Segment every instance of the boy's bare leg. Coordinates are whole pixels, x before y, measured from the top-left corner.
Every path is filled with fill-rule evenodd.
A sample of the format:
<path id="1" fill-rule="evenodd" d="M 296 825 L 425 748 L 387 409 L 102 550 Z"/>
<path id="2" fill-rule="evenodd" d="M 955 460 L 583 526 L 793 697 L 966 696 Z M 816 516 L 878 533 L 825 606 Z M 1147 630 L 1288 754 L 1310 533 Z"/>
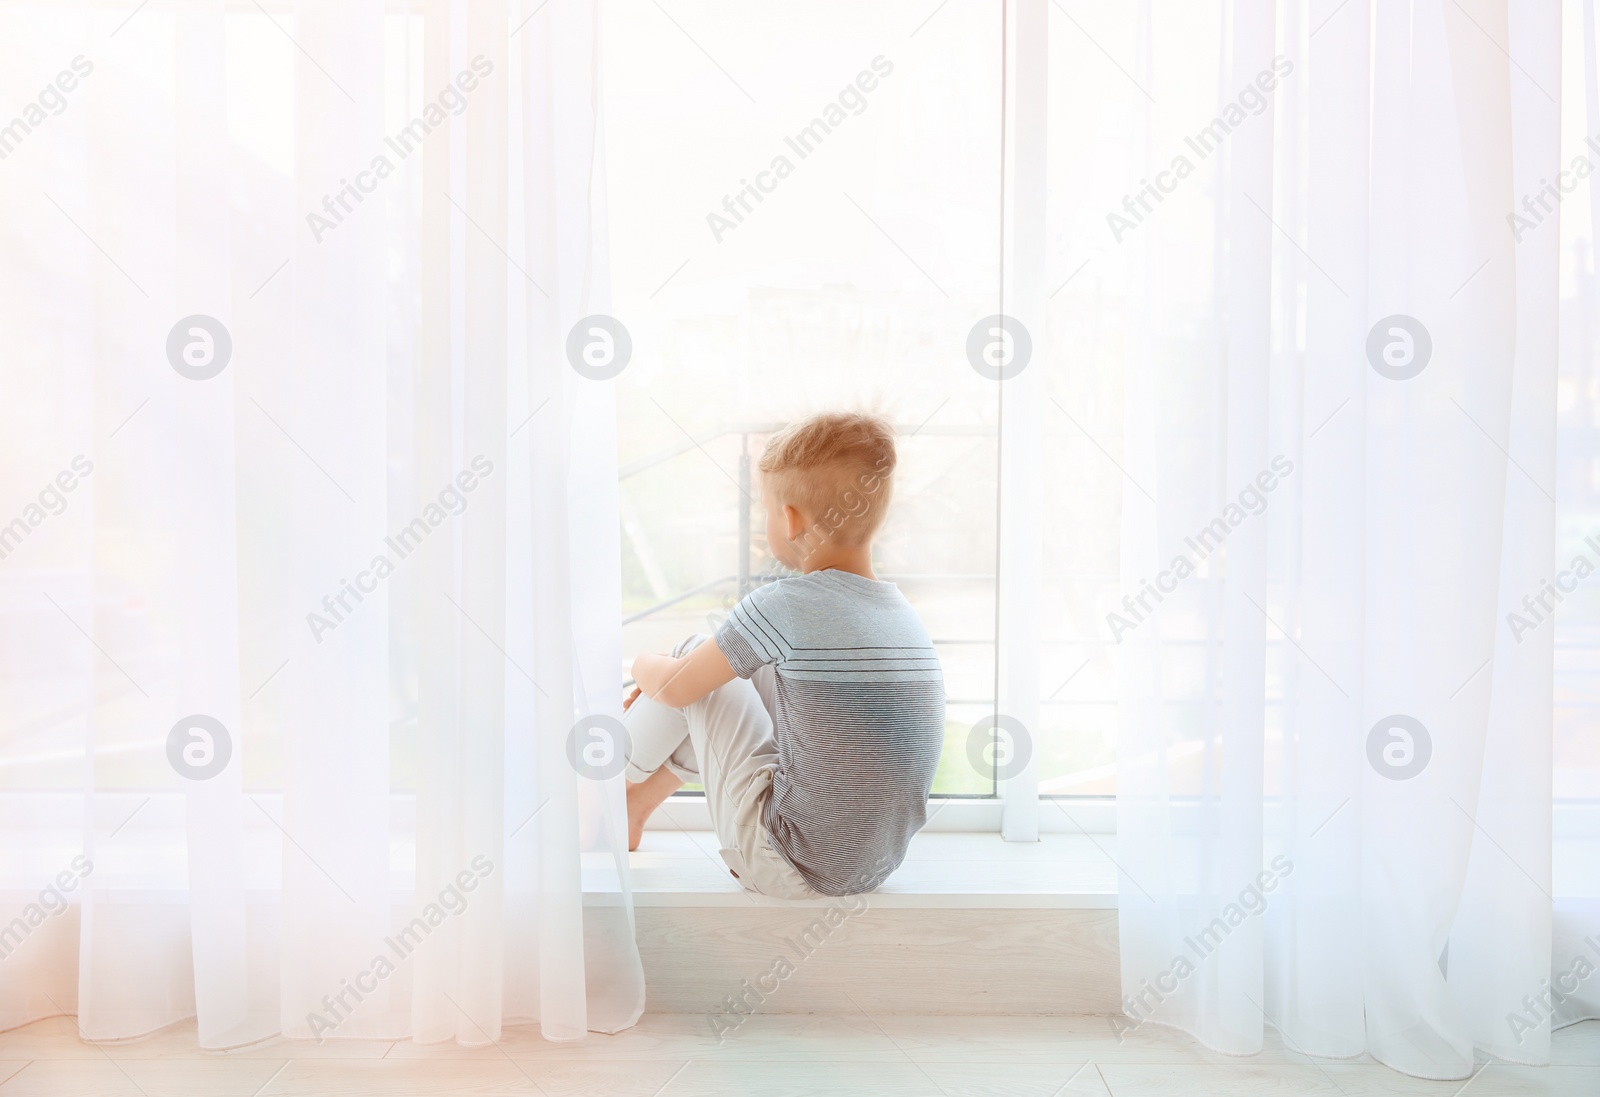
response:
<path id="1" fill-rule="evenodd" d="M 642 782 L 626 783 L 626 797 L 629 827 L 629 851 L 636 850 L 640 845 L 645 824 L 648 818 L 685 782 L 664 765 Z"/>

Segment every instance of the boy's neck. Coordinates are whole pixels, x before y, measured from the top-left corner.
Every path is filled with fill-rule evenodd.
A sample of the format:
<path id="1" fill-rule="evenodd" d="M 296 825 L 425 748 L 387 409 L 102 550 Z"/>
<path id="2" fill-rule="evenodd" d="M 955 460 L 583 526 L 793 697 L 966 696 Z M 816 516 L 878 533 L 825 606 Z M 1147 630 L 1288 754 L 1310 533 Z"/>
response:
<path id="1" fill-rule="evenodd" d="M 859 546 L 822 546 L 802 561 L 801 574 L 810 574 L 817 571 L 831 569 L 849 572 L 876 581 L 876 576 L 872 567 L 870 544 Z"/>

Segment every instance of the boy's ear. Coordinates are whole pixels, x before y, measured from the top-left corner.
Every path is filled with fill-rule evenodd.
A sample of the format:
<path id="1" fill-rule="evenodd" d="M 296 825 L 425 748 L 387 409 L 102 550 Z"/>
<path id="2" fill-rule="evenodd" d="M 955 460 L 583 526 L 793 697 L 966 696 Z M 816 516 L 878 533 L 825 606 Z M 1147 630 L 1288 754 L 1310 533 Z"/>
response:
<path id="1" fill-rule="evenodd" d="M 804 518 L 793 505 L 784 504 L 783 511 L 785 521 L 786 539 L 792 542 L 798 539 L 805 527 Z"/>

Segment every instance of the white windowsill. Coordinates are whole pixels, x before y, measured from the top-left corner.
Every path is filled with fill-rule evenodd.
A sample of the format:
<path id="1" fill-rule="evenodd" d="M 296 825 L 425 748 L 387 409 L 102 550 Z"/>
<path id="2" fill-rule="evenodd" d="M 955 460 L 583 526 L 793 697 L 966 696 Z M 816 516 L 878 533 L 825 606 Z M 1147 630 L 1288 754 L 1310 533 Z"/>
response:
<path id="1" fill-rule="evenodd" d="M 883 886 L 863 898 L 873 908 L 966 909 L 976 908 L 1115 909 L 1117 901 L 1114 839 L 1101 835 L 1045 835 L 1036 843 L 1007 843 L 992 833 L 954 833 L 922 831 L 913 839 L 904 862 Z M 748 907 L 754 905 L 796 906 L 792 901 L 752 898 L 741 889 L 719 857 L 716 837 L 706 830 L 649 831 L 630 859 L 633 898 L 638 907 Z M 820 899 L 811 904 L 823 905 L 841 900 Z"/>
<path id="2" fill-rule="evenodd" d="M 998 835 L 1000 805 L 993 801 L 935 801 L 928 825 L 913 840 L 901 868 L 867 900 L 879 908 L 1117 909 L 1115 803 L 1109 800 L 1058 801 L 1042 810 L 1039 842 L 1007 842 Z M 640 849 L 629 856 L 633 896 L 638 907 L 740 907 L 788 904 L 746 896 L 723 865 L 702 798 L 676 797 L 652 817 Z M 1552 867 L 1558 906 L 1600 902 L 1600 838 L 1595 838 L 1597 809 L 1587 804 L 1556 805 Z M 615 902 L 615 896 L 592 894 L 586 897 L 593 904 Z"/>

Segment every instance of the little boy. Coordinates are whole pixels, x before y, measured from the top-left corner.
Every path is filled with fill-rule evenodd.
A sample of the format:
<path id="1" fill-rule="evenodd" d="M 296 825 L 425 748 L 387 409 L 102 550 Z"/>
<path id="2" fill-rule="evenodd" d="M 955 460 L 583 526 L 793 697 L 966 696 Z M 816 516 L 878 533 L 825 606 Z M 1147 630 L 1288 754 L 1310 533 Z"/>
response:
<path id="1" fill-rule="evenodd" d="M 702 782 L 724 862 L 747 891 L 783 898 L 851 895 L 875 889 L 900 863 L 911 838 L 921 826 L 944 735 L 944 687 L 940 664 L 925 628 L 895 585 L 874 578 L 870 545 L 889 504 L 896 453 L 891 428 L 876 416 L 831 412 L 794 423 L 770 439 L 759 463 L 770 550 L 780 563 L 803 574 L 762 585 L 739 602 L 711 640 L 692 636 L 667 655 L 641 654 L 632 665 L 637 687 L 627 704 L 630 849 L 637 848 L 646 818 L 686 779 Z"/>

